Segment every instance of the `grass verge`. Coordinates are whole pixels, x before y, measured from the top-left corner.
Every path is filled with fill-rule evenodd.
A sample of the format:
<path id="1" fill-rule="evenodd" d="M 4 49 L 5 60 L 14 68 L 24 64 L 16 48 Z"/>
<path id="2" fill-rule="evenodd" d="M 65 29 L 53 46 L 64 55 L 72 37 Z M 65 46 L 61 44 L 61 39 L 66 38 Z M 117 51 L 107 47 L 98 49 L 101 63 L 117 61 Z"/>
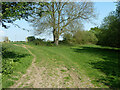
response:
<path id="1" fill-rule="evenodd" d="M 29 53 L 27 50 L 22 47 L 16 46 L 12 44 L 4 43 L 2 44 L 4 45 L 2 45 L 5 50 L 3 51 L 2 56 L 3 56 L 2 59 L 2 88 L 7 88 L 11 86 L 20 78 L 22 74 L 26 73 L 26 70 L 30 65 L 32 61 L 32 57 L 33 58 Z"/>

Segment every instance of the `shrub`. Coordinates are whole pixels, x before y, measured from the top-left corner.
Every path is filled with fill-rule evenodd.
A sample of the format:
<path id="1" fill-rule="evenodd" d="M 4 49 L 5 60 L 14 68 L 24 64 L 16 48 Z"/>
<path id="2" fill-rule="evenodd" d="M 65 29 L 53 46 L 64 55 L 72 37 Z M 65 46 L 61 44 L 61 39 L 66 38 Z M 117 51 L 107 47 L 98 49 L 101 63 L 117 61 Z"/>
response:
<path id="1" fill-rule="evenodd" d="M 7 48 L 3 46 L 2 49 L 2 59 L 3 57 L 2 64 L 2 73 L 8 75 L 12 73 L 13 73 L 13 59 L 8 58 L 10 59 L 7 58 L 6 60 L 6 54 L 8 51 L 7 50 L 8 46 Z"/>
<path id="2" fill-rule="evenodd" d="M 72 34 L 68 33 L 65 33 L 63 37 L 63 43 L 69 44 L 72 43 L 72 38 L 73 40 Z"/>
<path id="3" fill-rule="evenodd" d="M 28 37 L 27 38 L 28 42 L 36 40 L 35 39 L 35 37 L 34 36 L 30 36 Z"/>
<path id="4" fill-rule="evenodd" d="M 77 44 L 87 44 L 91 43 L 92 44 L 96 44 L 98 40 L 94 33 L 87 31 L 79 31 L 81 30 L 74 32 L 73 35 L 68 33 L 69 34 L 64 34 L 63 38 L 63 42 L 69 44 L 74 44 L 72 43 Z"/>

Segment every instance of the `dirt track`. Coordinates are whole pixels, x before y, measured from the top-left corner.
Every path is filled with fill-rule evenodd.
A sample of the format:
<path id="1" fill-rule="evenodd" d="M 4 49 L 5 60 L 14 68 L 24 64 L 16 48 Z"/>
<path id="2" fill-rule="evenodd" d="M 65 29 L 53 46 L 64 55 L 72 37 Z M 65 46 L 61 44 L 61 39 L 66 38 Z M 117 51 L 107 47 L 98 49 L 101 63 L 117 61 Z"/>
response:
<path id="1" fill-rule="evenodd" d="M 31 48 L 27 45 L 22 45 L 22 47 L 26 49 L 33 57 L 33 60 L 31 66 L 27 69 L 27 73 L 23 75 L 22 76 L 19 80 L 15 82 L 15 84 L 10 88 L 68 88 L 66 87 L 73 88 L 90 88 L 90 87 L 94 88 L 94 85 L 93 85 L 88 77 L 84 76 L 84 78 L 80 76 L 72 70 L 68 70 L 65 66 L 59 66 L 55 68 L 51 67 L 46 63 L 46 66 L 42 66 L 42 63 L 44 63 L 44 60 L 41 62 L 40 63 L 41 66 L 40 67 L 36 65 L 35 60 L 36 62 L 36 55 L 35 55 L 28 49 Z M 21 45 L 14 44 L 14 45 L 19 46 Z"/>

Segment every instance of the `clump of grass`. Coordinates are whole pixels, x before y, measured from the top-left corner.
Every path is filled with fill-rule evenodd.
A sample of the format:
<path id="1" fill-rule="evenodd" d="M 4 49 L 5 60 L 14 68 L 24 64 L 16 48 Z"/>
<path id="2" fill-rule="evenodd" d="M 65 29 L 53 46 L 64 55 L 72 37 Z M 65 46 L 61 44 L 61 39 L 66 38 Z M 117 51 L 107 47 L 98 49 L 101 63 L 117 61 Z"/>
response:
<path id="1" fill-rule="evenodd" d="M 68 76 L 66 77 L 64 77 L 64 81 L 66 82 L 70 80 L 70 77 Z"/>
<path id="2" fill-rule="evenodd" d="M 67 70 L 62 70 L 64 69 L 60 70 L 62 72 L 67 72 Z"/>

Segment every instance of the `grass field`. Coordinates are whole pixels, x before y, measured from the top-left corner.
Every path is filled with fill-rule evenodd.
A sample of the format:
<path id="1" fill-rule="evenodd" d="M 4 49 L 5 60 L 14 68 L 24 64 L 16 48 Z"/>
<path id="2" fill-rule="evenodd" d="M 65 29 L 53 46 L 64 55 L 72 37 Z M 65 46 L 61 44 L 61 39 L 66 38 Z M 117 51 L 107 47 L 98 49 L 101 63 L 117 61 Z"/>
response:
<path id="1" fill-rule="evenodd" d="M 107 87 L 105 86 L 114 87 L 118 87 L 120 79 L 119 74 L 120 76 L 120 71 L 118 67 L 118 54 L 120 54 L 118 51 L 120 51 L 115 49 L 104 47 L 102 47 L 94 45 L 86 45 L 82 46 L 77 46 L 73 47 L 64 46 L 52 47 L 36 46 L 32 46 L 35 48 L 30 50 L 37 55 L 37 62 L 40 62 L 43 58 L 48 63 L 51 61 L 48 61 L 53 59 L 58 61 L 62 61 L 62 63 L 61 62 L 57 64 L 60 64 L 64 63 L 70 70 L 72 67 L 76 67 L 76 69 L 79 73 L 84 75 L 84 74 L 91 78 L 92 82 L 93 83 L 99 87 Z M 52 64 L 51 62 L 50 64 Z"/>
<path id="2" fill-rule="evenodd" d="M 15 81 L 19 80 L 19 79 L 22 75 L 22 74 L 26 73 L 26 70 L 30 65 L 32 61 L 32 59 L 33 57 L 29 54 L 27 50 L 22 47 L 19 47 L 12 44 L 5 43 L 2 45 L 5 49 L 6 47 L 6 51 L 5 51 L 3 56 L 2 63 L 4 62 L 4 65 L 2 69 L 5 69 L 3 74 L 2 75 L 2 86 L 3 88 L 7 88 L 15 83 Z"/>
<path id="3" fill-rule="evenodd" d="M 36 65 L 40 67 L 41 65 L 40 65 L 41 63 L 44 67 L 47 63 L 48 68 L 55 68 L 59 65 L 63 66 L 63 65 L 69 70 L 73 69 L 74 68 L 76 72 L 78 72 L 82 79 L 85 76 L 89 77 L 92 83 L 93 84 L 97 87 L 107 88 L 110 87 L 117 87 L 118 89 L 120 82 L 120 71 L 118 67 L 118 63 L 120 52 L 119 52 L 120 50 L 116 48 L 104 47 L 99 46 L 95 45 L 91 45 L 75 46 L 42 46 L 28 45 L 30 46 L 29 49 L 32 53 L 36 55 Z M 18 60 L 17 62 L 14 62 L 14 71 L 15 73 L 10 74 L 12 75 L 3 76 L 3 87 L 7 87 L 12 85 L 14 81 L 11 81 L 11 80 L 14 75 L 18 75 L 19 76 L 18 72 L 25 73 L 25 72 L 27 68 L 30 64 L 32 60 L 32 58 L 24 48 L 20 47 L 14 46 L 11 44 L 7 46 L 9 46 L 9 50 L 10 52 L 14 52 L 23 56 L 24 57 L 18 57 L 17 56 Z M 64 79 L 67 81 L 71 77 L 65 77 Z M 13 59 L 16 57 L 11 57 L 9 58 Z M 65 72 L 65 70 L 61 70 L 61 72 Z M 14 79 L 16 80 L 15 77 Z"/>

